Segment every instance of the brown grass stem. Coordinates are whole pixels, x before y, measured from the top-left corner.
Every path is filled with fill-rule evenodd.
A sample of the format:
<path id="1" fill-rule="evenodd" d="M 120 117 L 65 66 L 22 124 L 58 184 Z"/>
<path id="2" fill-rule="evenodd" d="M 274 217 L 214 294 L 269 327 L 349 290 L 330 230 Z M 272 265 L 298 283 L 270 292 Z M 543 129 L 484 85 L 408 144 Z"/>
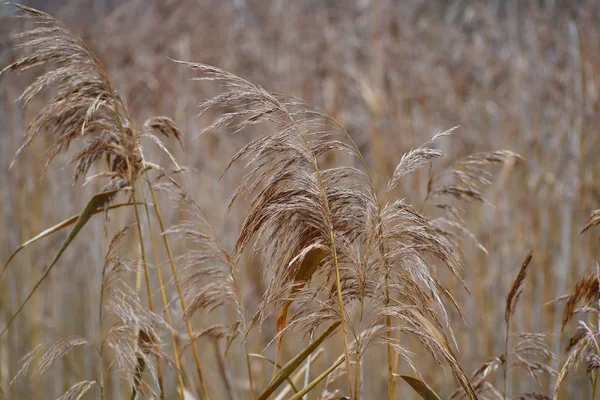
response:
<path id="1" fill-rule="evenodd" d="M 165 312 L 166 319 L 169 326 L 173 327 L 171 313 L 169 309 L 169 302 L 166 293 L 165 286 L 159 259 L 158 250 L 152 227 L 151 217 L 146 199 L 146 195 L 145 191 L 141 191 L 144 197 L 144 206 L 148 224 L 148 229 L 150 233 L 150 237 L 153 255 L 156 267 L 156 271 L 159 282 L 159 286 L 161 297 Z M 178 383 L 180 390 L 180 397 L 183 397 L 184 391 L 184 385 L 182 373 L 181 357 L 176 340 L 175 333 L 171 330 L 170 335 L 172 343 Z M 161 392 L 161 399 L 164 400 L 165 396 L 164 392 Z"/>
<path id="2" fill-rule="evenodd" d="M 183 293 L 173 255 L 169 241 L 165 233 L 165 228 L 162 216 L 157 201 L 156 195 L 152 185 L 148 183 L 154 207 L 155 214 L 158 220 L 161 233 L 171 268 L 175 285 L 178 293 L 182 312 L 185 313 L 186 309 L 186 305 Z M 194 338 L 192 326 L 190 321 L 186 319 L 185 323 L 189 338 L 190 338 L 192 350 L 203 397 L 203 399 L 208 400 L 208 393 L 204 378 L 201 364 Z"/>
<path id="3" fill-rule="evenodd" d="M 141 222 L 137 205 L 134 206 L 139 245 L 143 265 L 143 269 L 146 287 L 146 292 L 148 300 L 149 311 L 154 312 L 151 285 L 146 257 L 143 233 Z M 157 375 L 159 386 L 161 393 L 164 393 L 164 385 L 163 374 L 160 356 L 156 355 L 157 363 Z M 130 172 L 131 192 L 132 202 L 137 204 L 136 198 L 135 183 L 134 183 L 132 171 L 129 164 L 129 159 L 127 158 L 128 165 Z"/>

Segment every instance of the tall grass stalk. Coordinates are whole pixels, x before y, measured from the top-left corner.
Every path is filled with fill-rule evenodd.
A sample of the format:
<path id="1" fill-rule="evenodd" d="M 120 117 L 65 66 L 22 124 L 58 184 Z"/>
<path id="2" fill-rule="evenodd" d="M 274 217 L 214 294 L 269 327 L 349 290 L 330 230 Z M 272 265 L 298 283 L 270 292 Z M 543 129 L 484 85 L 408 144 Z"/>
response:
<path id="1" fill-rule="evenodd" d="M 155 214 L 158 220 L 159 226 L 171 268 L 182 311 L 185 315 L 186 309 L 186 305 L 173 255 L 169 241 L 165 233 L 165 228 L 155 192 L 151 184 L 148 183 L 149 190 L 152 198 Z M 208 391 L 205 382 L 201 363 L 194 337 L 193 331 L 190 320 L 188 318 L 185 323 L 191 346 L 203 397 L 205 400 L 209 400 Z"/>
<path id="2" fill-rule="evenodd" d="M 143 267 L 148 305 L 150 311 L 154 313 L 151 284 L 149 275 L 145 249 L 143 233 L 141 224 L 141 220 L 139 215 L 138 206 L 134 206 L 139 245 Z M 161 393 L 164 393 L 164 386 L 162 366 L 162 361 L 159 355 L 157 355 L 158 378 L 159 388 Z M 130 170 L 131 193 L 132 203 L 137 204 L 135 186 L 135 181 L 133 178 L 133 173 L 127 158 L 128 167 Z M 134 392 L 137 389 L 133 388 Z"/>
<path id="3" fill-rule="evenodd" d="M 169 326 L 173 326 L 172 316 L 169 307 L 169 302 L 166 293 L 164 281 L 162 274 L 161 265 L 158 253 L 158 250 L 152 227 L 151 217 L 146 197 L 146 192 L 142 191 L 144 198 L 144 205 L 146 216 L 148 223 L 148 229 L 150 236 L 156 271 L 159 282 L 159 288 L 167 322 Z M 175 333 L 171 331 L 170 334 L 173 351 L 177 377 L 180 393 L 180 397 L 183 397 L 185 389 L 183 378 L 183 370 L 181 360 L 181 356 L 176 339 Z M 161 399 L 164 399 L 165 393 L 161 391 Z M 150 187 L 150 182 L 147 183 Z"/>

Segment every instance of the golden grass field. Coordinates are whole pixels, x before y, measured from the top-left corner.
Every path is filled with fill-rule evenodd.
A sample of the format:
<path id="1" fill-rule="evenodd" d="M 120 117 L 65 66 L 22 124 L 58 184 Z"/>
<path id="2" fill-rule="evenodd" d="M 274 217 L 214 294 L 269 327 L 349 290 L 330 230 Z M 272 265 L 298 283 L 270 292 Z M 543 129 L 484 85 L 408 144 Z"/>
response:
<path id="1" fill-rule="evenodd" d="M 600 277 L 599 256 L 600 208 L 600 1 L 567 1 L 281 0 L 85 0 L 81 1 L 28 1 L 25 6 L 0 4 L 0 399 L 499 399 L 595 399 L 600 360 Z"/>

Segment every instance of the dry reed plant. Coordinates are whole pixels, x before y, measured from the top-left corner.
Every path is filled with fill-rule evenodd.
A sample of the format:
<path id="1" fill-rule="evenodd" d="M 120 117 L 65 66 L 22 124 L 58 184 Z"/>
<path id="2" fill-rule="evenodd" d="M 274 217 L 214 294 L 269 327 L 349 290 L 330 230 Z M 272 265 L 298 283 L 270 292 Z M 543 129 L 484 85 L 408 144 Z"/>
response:
<path id="1" fill-rule="evenodd" d="M 567 357 L 559 373 L 554 390 L 554 399 L 558 398 L 561 388 L 568 373 L 572 371 L 580 364 L 586 365 L 592 390 L 592 398 L 596 395 L 597 373 L 600 350 L 597 339 L 599 330 L 598 317 L 600 294 L 597 266 L 595 273 L 591 271 L 583 275 L 574 285 L 570 293 L 557 300 L 561 301 L 566 300 L 561 328 L 563 335 L 566 325 L 577 315 L 583 315 L 588 317 L 588 321 L 579 320 L 576 329 L 570 338 L 566 350 Z"/>
<path id="2" fill-rule="evenodd" d="M 84 148 L 75 154 L 71 162 L 75 165 L 74 180 L 87 175 L 94 164 L 105 161 L 109 169 L 87 178 L 86 182 L 98 178 L 108 178 L 108 182 L 90 202 L 74 222 L 74 227 L 58 252 L 30 293 L 9 320 L 0 335 L 4 334 L 49 273 L 69 244 L 98 208 L 107 209 L 107 205 L 120 190 L 128 187 L 131 193 L 128 203 L 134 206 L 149 312 L 153 312 L 152 290 L 150 281 L 140 217 L 138 213 L 135 186 L 140 177 L 152 169 L 163 171 L 161 167 L 145 160 L 142 152 L 141 141 L 143 137 L 150 138 L 168 153 L 162 142 L 155 134 L 178 138 L 180 134 L 173 121 L 165 117 L 151 118 L 145 122 L 141 131 L 135 129 L 122 99 L 114 89 L 100 62 L 88 48 L 83 41 L 46 13 L 17 4 L 19 16 L 32 20 L 38 27 L 17 36 L 25 41 L 19 46 L 31 50 L 31 54 L 26 55 L 1 70 L 0 75 L 9 71 L 27 70 L 34 67 L 50 64 L 56 67 L 38 77 L 23 93 L 20 98 L 26 104 L 41 91 L 52 87 L 56 93 L 29 126 L 25 134 L 25 138 L 15 157 L 19 156 L 37 136 L 44 134 L 55 136 L 52 147 L 48 148 L 46 166 L 57 156 L 67 150 L 73 141 L 85 138 Z M 152 345 L 144 344 L 149 355 L 153 347 L 159 346 L 156 333 L 134 318 L 137 312 L 141 318 L 146 312 L 140 302 L 127 305 L 127 300 L 133 297 L 125 291 L 118 290 L 121 303 L 119 307 L 112 306 L 114 313 L 119 314 L 117 309 L 130 314 L 121 317 L 125 325 L 133 322 L 133 337 L 127 338 L 124 329 L 110 331 L 122 335 L 113 347 L 122 351 L 116 351 L 115 363 L 125 372 L 138 368 L 135 361 L 146 352 L 133 350 L 144 342 L 135 338 L 144 336 Z M 158 362 L 156 376 L 162 399 L 165 393 L 159 354 L 155 351 Z M 207 394 L 197 351 L 193 345 L 197 370 L 203 393 Z M 131 374 L 126 376 L 136 392 L 140 377 L 133 379 Z M 174 349 L 177 366 L 180 362 L 172 332 Z M 179 381 L 179 392 L 183 396 L 184 386 L 180 374 Z M 101 398 L 105 398 L 102 379 L 100 385 Z M 105 340 L 101 338 L 100 353 L 101 359 Z M 102 289 L 110 287 L 109 282 L 102 281 Z M 122 350 L 130 347 L 129 358 Z M 12 256 L 2 270 L 3 274 L 8 267 Z M 102 312 L 100 318 L 100 331 L 102 336 Z M 146 358 L 142 358 L 145 365 L 151 365 Z M 156 214 L 160 221 L 160 214 L 155 204 Z M 179 171 L 180 166 L 170 157 Z M 104 293 L 101 289 L 101 308 Z M 168 306 L 164 295 L 163 297 L 164 306 Z M 137 290 L 141 277 L 139 272 Z M 59 224 L 61 228 L 69 224 Z"/>
<path id="3" fill-rule="evenodd" d="M 86 5 L 72 4 L 60 11 L 73 31 L 44 12 L 20 5 L 0 7 L 0 25 L 14 9 L 26 29 L 14 38 L 0 27 L 0 118 L 10 119 L 0 160 L 6 161 L 21 120 L 29 123 L 11 166 L 4 162 L 0 183 L 23 188 L 0 215 L 19 227 L 18 236 L 0 230 L 5 259 L 0 275 L 0 398 L 190 398 L 327 399 L 408 398 L 533 399 L 595 397 L 598 365 L 598 273 L 581 271 L 597 258 L 595 235 L 599 219 L 594 135 L 587 134 L 597 121 L 598 99 L 598 7 L 584 0 L 579 9 L 556 1 L 531 4 L 489 1 L 482 4 L 374 1 L 351 4 L 246 1 L 212 2 L 131 0 L 120 4 L 93 5 L 96 22 L 77 27 Z M 60 190 L 70 183 L 57 170 L 69 157 L 74 181 L 84 181 L 83 188 Z M 532 249 L 514 275 L 509 267 L 528 246 Z M 61 292 L 61 302 L 50 308 L 41 298 Z M 29 176 L 39 171 L 47 176 L 38 189 Z M 16 92 L 25 78 L 32 81 L 19 97 Z M 37 198 L 57 199 L 53 209 Z M 208 84 L 189 85 L 189 75 Z M 224 67 L 175 60 L 200 60 Z M 517 152 L 480 150 L 509 147 Z M 94 214 L 104 214 L 104 221 L 94 222 Z M 21 111 L 10 104 L 18 96 Z"/>

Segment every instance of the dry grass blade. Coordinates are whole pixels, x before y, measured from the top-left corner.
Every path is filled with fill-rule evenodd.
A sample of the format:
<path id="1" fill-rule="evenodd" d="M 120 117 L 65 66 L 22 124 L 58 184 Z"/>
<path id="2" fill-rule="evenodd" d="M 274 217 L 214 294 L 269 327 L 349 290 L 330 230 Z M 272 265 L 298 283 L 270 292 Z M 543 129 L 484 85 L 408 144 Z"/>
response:
<path id="1" fill-rule="evenodd" d="M 521 293 L 521 289 L 525 279 L 526 278 L 529 265 L 533 257 L 531 249 L 530 251 L 522 263 L 518 274 L 511 288 L 507 297 L 505 311 L 505 321 L 508 325 L 512 314 L 513 314 Z"/>
<path id="2" fill-rule="evenodd" d="M 90 344 L 87 340 L 77 337 L 72 338 L 66 338 L 55 343 L 41 356 L 39 364 L 34 372 L 37 375 L 44 375 L 50 368 L 54 362 L 77 348 L 84 346 L 89 346 Z"/>
<path id="3" fill-rule="evenodd" d="M 482 365 L 471 375 L 470 380 L 473 387 L 478 394 L 482 392 L 485 388 L 488 382 L 487 377 L 498 369 L 502 365 L 506 362 L 504 357 L 496 357 L 490 360 L 489 360 Z M 464 398 L 464 389 L 458 389 L 451 395 L 449 399 L 451 400 L 453 399 Z M 501 395 L 500 398 L 504 398 Z"/>
<path id="4" fill-rule="evenodd" d="M 181 166 L 178 163 L 175 158 L 155 133 L 157 133 L 167 138 L 174 138 L 182 145 L 181 139 L 182 135 L 175 122 L 171 119 L 163 116 L 164 117 L 154 117 L 146 120 L 143 126 L 143 136 L 149 138 L 158 145 L 161 150 L 167 155 L 175 166 L 177 172 L 182 170 Z"/>
<path id="5" fill-rule="evenodd" d="M 467 394 L 472 399 L 477 399 L 477 396 L 469 380 L 465 374 L 444 334 L 428 319 L 420 312 L 412 308 L 407 309 L 415 318 L 419 322 L 416 324 L 425 330 L 421 333 L 427 333 L 422 336 L 429 336 L 433 339 L 429 345 L 430 349 L 434 349 L 437 347 L 452 369 L 454 375 Z"/>
<path id="6" fill-rule="evenodd" d="M 8 329 L 14 320 L 20 313 L 30 299 L 38 288 L 48 275 L 72 241 L 100 207 L 104 207 L 119 191 L 119 189 L 99 193 L 93 196 L 77 219 L 74 226 L 65 240 L 48 266 L 44 271 L 41 278 L 36 283 L 33 288 L 14 314 L 10 318 L 0 334 L 0 338 Z"/>
<path id="7" fill-rule="evenodd" d="M 399 265 L 409 273 L 409 277 L 403 276 L 398 278 L 406 279 L 424 289 L 432 291 L 439 306 L 443 309 L 442 295 L 446 292 L 438 283 L 431 271 L 433 267 L 426 259 L 433 258 L 442 262 L 461 283 L 466 289 L 466 284 L 460 274 L 463 267 L 456 250 L 446 242 L 433 225 L 420 213 L 403 201 L 396 201 L 387 205 L 382 211 L 382 222 L 384 230 L 383 239 L 388 241 L 390 247 L 386 255 L 388 262 Z"/>
<path id="8" fill-rule="evenodd" d="M 341 322 L 336 322 L 329 327 L 317 338 L 304 349 L 282 367 L 271 381 L 258 397 L 257 400 L 264 400 L 268 398 L 302 363 L 312 353 L 337 329 Z"/>
<path id="9" fill-rule="evenodd" d="M 434 314 L 428 313 L 427 317 L 420 311 L 420 306 L 404 306 L 394 298 L 391 299 L 399 305 L 397 306 L 389 307 L 385 310 L 385 314 L 389 315 L 398 320 L 397 326 L 393 327 L 394 330 L 411 335 L 417 339 L 430 353 L 440 366 L 445 362 L 449 365 L 456 380 L 470 399 L 477 399 L 477 395 L 469 380 L 466 376 L 449 342 L 443 326 Z M 398 352 L 402 350 L 399 345 L 394 345 L 395 350 Z M 411 297 L 416 296 L 408 292 L 407 296 Z"/>
<path id="10" fill-rule="evenodd" d="M 150 118 L 144 122 L 143 129 L 144 134 L 151 134 L 158 133 L 162 135 L 167 138 L 174 138 L 181 144 L 182 133 L 175 122 L 171 118 L 162 116 L 160 117 L 154 117 Z"/>
<path id="11" fill-rule="evenodd" d="M 583 301 L 583 306 L 594 306 L 596 302 L 600 299 L 600 289 L 599 276 L 591 271 L 589 271 L 577 280 L 568 296 L 563 315 L 561 326 L 561 333 L 564 333 L 565 328 L 568 323 L 576 313 L 577 306 Z"/>
<path id="12" fill-rule="evenodd" d="M 600 223 L 600 209 L 598 210 L 593 211 L 589 218 L 588 223 L 582 230 L 580 233 L 583 233 L 590 229 L 599 225 Z"/>
<path id="13" fill-rule="evenodd" d="M 71 225 L 76 222 L 79 218 L 81 214 L 77 214 L 72 216 L 57 224 L 43 231 L 34 237 L 21 244 L 10 256 L 4 265 L 2 270 L 0 273 L 0 280 L 5 272 L 7 270 L 8 266 L 18 253 L 26 247 L 34 243 Z M 129 203 L 124 203 L 111 205 L 107 207 L 100 207 L 95 210 L 93 214 L 96 214 L 121 207 L 134 205 L 135 204 L 127 202 Z M 136 203 L 137 206 L 142 203 Z"/>
<path id="14" fill-rule="evenodd" d="M 429 147 L 436 140 L 441 137 L 450 135 L 453 131 L 459 128 L 459 126 L 454 127 L 436 135 L 432 139 L 416 149 L 408 152 L 403 155 L 393 174 L 393 175 L 388 184 L 387 190 L 389 191 L 398 185 L 402 177 L 407 175 L 436 159 L 444 157 L 444 152 Z"/>
<path id="15" fill-rule="evenodd" d="M 554 354 L 550 350 L 545 342 L 548 335 L 531 333 L 518 333 L 517 336 L 518 341 L 509 354 L 511 355 L 510 363 L 509 367 L 520 367 L 526 369 L 530 376 L 541 384 L 539 377 L 542 373 L 552 377 L 557 376 L 557 371 L 551 365 L 555 358 Z"/>
<path id="16" fill-rule="evenodd" d="M 19 360 L 19 364 L 22 364 L 19 370 L 10 383 L 11 387 L 15 381 L 21 376 L 27 375 L 31 366 L 33 362 L 39 355 L 43 346 L 41 343 L 37 345 Z"/>
<path id="17" fill-rule="evenodd" d="M 520 158 L 519 154 L 506 150 L 501 151 L 495 151 L 479 153 L 468 156 L 455 163 L 454 167 L 445 171 L 437 177 L 431 176 L 428 185 L 428 192 L 426 201 L 438 198 L 452 198 L 463 201 L 472 202 L 486 202 L 479 187 L 491 185 L 491 174 L 483 168 L 492 165 L 503 164 L 507 159 L 514 158 Z"/>
<path id="18" fill-rule="evenodd" d="M 527 271 L 533 256 L 532 253 L 532 249 L 530 251 L 522 263 L 518 274 L 507 296 L 505 310 L 505 339 L 504 356 L 505 358 L 503 374 L 504 382 L 504 394 L 508 395 L 507 391 L 508 385 L 508 374 L 507 374 L 509 366 L 508 359 L 510 355 L 509 349 L 510 331 L 510 326 L 511 318 L 515 310 L 516 306 L 521 294 L 521 289 L 527 274 Z M 519 354 L 515 355 L 521 359 Z"/>
<path id="19" fill-rule="evenodd" d="M 422 399 L 427 400 L 440 400 L 440 397 L 436 394 L 434 390 L 430 388 L 428 384 L 420 379 L 405 375 L 400 375 L 401 378 L 406 382 L 420 395 Z"/>
<path id="20" fill-rule="evenodd" d="M 565 379 L 570 371 L 575 368 L 582 359 L 589 349 L 593 346 L 594 340 L 589 334 L 585 333 L 576 340 L 577 341 L 571 343 L 567 358 L 564 362 L 562 367 L 557 377 L 553 393 L 553 399 L 558 399 L 559 397 L 560 390 Z"/>
<path id="21" fill-rule="evenodd" d="M 579 321 L 578 327 L 573 335 L 570 339 L 566 350 L 567 358 L 564 362 L 556 380 L 553 395 L 553 399 L 558 399 L 561 388 L 569 372 L 576 369 L 579 364 L 587 365 L 587 369 L 592 385 L 592 394 L 595 394 L 597 377 L 596 374 L 595 365 L 600 354 L 600 346 L 598 342 L 597 319 L 594 324 L 590 326 L 584 321 Z M 598 309 L 592 309 L 593 314 L 597 317 Z"/>
<path id="22" fill-rule="evenodd" d="M 39 376 L 46 374 L 54 362 L 76 349 L 84 346 L 88 346 L 91 344 L 86 340 L 80 337 L 64 338 L 53 344 L 44 352 L 42 343 L 38 345 L 23 357 L 20 361 L 21 366 L 18 372 L 12 380 L 11 385 L 20 377 L 28 374 L 35 359 L 38 360 L 37 367 L 33 370 L 32 375 Z"/>
<path id="23" fill-rule="evenodd" d="M 78 400 L 82 398 L 86 393 L 96 385 L 96 381 L 83 381 L 75 384 L 57 400 Z"/>

